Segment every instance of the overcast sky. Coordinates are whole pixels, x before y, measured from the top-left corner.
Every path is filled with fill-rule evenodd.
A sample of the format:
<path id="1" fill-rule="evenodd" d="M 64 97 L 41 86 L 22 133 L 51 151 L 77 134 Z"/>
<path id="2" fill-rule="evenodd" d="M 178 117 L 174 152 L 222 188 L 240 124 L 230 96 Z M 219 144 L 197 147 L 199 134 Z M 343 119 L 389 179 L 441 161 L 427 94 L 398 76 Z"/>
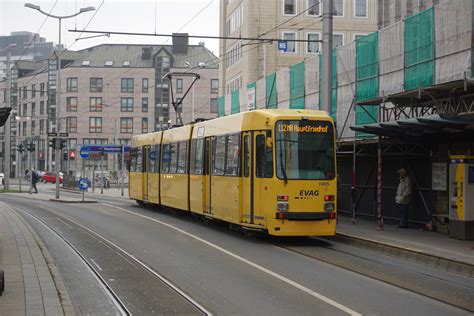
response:
<path id="1" fill-rule="evenodd" d="M 23 31 L 38 32 L 49 41 L 58 42 L 58 19 L 48 18 L 42 27 L 41 26 L 46 17 L 35 10 L 23 6 L 27 2 L 41 6 L 42 10 L 57 15 L 68 15 L 78 11 L 81 7 L 94 6 L 96 11 L 84 13 L 74 18 L 63 20 L 62 41 L 66 48 L 77 50 L 104 43 L 122 43 L 161 44 L 167 41 L 167 38 L 156 37 L 123 36 L 113 35 L 109 38 L 101 37 L 76 41 L 80 34 L 67 31 L 75 28 L 81 31 L 90 22 L 86 29 L 91 30 L 149 33 L 158 33 L 169 34 L 177 31 L 190 21 L 197 13 L 202 12 L 180 31 L 194 35 L 219 35 L 219 0 L 79 0 L 0 0 L 0 35 L 8 35 L 13 31 Z M 207 39 L 190 39 L 190 44 L 196 44 L 200 41 L 204 41 L 207 47 L 218 57 L 218 41 Z M 95 34 L 82 34 L 81 37 L 87 37 Z"/>

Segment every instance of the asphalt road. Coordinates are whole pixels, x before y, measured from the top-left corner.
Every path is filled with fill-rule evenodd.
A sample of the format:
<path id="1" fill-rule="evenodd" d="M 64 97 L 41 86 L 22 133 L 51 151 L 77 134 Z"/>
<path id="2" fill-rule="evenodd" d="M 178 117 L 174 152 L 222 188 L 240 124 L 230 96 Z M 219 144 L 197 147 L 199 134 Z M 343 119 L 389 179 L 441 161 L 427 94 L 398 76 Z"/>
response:
<path id="1" fill-rule="evenodd" d="M 123 257 L 112 247 L 86 230 L 90 229 L 145 263 L 214 314 L 277 315 L 336 315 L 340 314 L 389 315 L 466 315 L 466 311 L 424 296 L 333 265 L 329 256 L 325 262 L 278 246 L 264 238 L 244 236 L 216 224 L 206 224 L 187 215 L 175 214 L 152 209 L 137 208 L 132 201 L 105 198 L 97 204 L 62 204 L 46 201 L 39 201 L 13 195 L 5 195 L 4 201 L 17 209 L 30 223 L 35 221 L 25 211 L 46 221 L 60 232 L 86 256 L 100 266 L 105 279 L 110 281 L 123 303 L 138 313 L 183 314 L 196 313 L 182 298 L 165 289 L 159 281 L 138 271 L 132 262 Z M 36 222 L 35 227 L 42 238 L 47 230 Z M 323 250 L 324 244 L 310 244 L 311 251 Z M 379 265 L 387 263 L 388 257 L 380 260 Z M 148 302 L 147 306 L 140 306 L 144 302 Z"/>

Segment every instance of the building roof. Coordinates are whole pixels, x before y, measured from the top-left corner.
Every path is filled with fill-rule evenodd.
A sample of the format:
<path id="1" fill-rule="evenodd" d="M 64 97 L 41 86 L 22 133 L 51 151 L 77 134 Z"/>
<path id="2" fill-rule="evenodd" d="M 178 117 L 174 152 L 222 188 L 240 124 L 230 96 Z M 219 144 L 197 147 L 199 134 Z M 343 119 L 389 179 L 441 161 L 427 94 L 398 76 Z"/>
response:
<path id="1" fill-rule="evenodd" d="M 124 67 L 124 61 L 131 61 L 126 67 L 153 67 L 153 56 L 158 53 L 164 53 L 169 55 L 173 60 L 173 68 L 188 68 L 185 64 L 187 62 L 191 63 L 191 67 L 198 67 L 199 63 L 204 62 L 207 68 L 218 68 L 218 58 L 204 46 L 200 45 L 189 45 L 187 54 L 172 54 L 172 45 L 150 45 L 128 44 L 103 44 L 75 52 L 80 55 L 71 56 L 73 61 L 68 67 L 83 67 L 83 61 L 89 61 L 87 66 L 92 67 L 105 67 L 107 62 L 109 62 L 108 67 Z M 149 59 L 142 58 L 143 50 L 148 48 L 151 50 Z"/>

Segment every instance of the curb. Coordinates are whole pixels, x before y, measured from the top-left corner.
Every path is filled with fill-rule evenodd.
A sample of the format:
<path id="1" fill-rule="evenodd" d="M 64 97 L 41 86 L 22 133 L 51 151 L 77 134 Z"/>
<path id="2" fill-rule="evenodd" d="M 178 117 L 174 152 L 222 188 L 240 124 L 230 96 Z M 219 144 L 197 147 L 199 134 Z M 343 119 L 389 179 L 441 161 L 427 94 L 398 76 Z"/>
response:
<path id="1" fill-rule="evenodd" d="M 439 256 L 418 250 L 410 248 L 360 237 L 348 234 L 337 233 L 333 240 L 346 244 L 390 256 L 411 261 L 438 269 L 465 276 L 474 278 L 474 265 L 469 263 L 464 262 Z"/>
<path id="2" fill-rule="evenodd" d="M 49 201 L 51 201 L 61 203 L 82 203 L 89 204 L 98 203 L 98 201 L 92 200 L 84 200 L 86 201 L 78 200 L 69 200 L 53 199 L 49 199 Z"/>

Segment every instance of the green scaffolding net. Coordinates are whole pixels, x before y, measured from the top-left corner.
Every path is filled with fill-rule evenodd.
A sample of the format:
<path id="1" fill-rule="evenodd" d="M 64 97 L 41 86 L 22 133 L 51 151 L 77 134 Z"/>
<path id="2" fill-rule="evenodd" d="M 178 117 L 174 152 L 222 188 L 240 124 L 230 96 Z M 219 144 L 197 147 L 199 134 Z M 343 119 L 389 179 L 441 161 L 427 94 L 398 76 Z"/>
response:
<path id="1" fill-rule="evenodd" d="M 305 66 L 304 61 L 290 66 L 290 106 L 289 104 L 290 109 L 305 109 Z"/>
<path id="2" fill-rule="evenodd" d="M 225 116 L 225 98 L 224 96 L 220 96 L 218 99 L 218 117 L 222 117 Z"/>
<path id="3" fill-rule="evenodd" d="M 336 122 L 337 104 L 337 62 L 336 51 L 334 48 L 332 51 L 332 84 L 331 82 L 332 90 L 332 107 L 331 116 L 335 123 Z M 322 62 L 323 58 L 322 53 L 319 57 L 319 80 L 320 84 L 319 91 L 319 107 L 320 109 L 324 109 L 326 107 L 322 104 L 321 100 L 322 96 L 321 90 L 322 92 Z"/>
<path id="4" fill-rule="evenodd" d="M 435 46 L 434 39 L 435 35 L 434 18 L 434 8 L 430 8 L 415 15 L 405 19 L 404 28 L 404 55 L 405 59 L 404 82 L 404 87 L 405 91 L 415 90 L 421 87 L 429 86 L 434 83 L 435 65 L 434 56 L 435 58 Z"/>
<path id="5" fill-rule="evenodd" d="M 379 85 L 378 76 L 379 68 L 378 45 L 378 31 L 356 40 L 356 97 L 357 101 L 373 99 L 378 96 Z"/>
<path id="6" fill-rule="evenodd" d="M 248 109 L 255 109 L 257 108 L 256 99 L 257 99 L 256 82 L 252 82 L 247 84 L 247 102 Z"/>
<path id="7" fill-rule="evenodd" d="M 239 90 L 234 90 L 236 91 L 232 91 L 231 96 L 231 114 L 239 113 L 240 111 L 240 105 L 239 94 Z"/>
<path id="8" fill-rule="evenodd" d="M 266 101 L 265 108 L 270 109 L 276 109 L 277 107 L 277 94 L 276 77 L 276 73 L 273 73 L 266 76 Z"/>

